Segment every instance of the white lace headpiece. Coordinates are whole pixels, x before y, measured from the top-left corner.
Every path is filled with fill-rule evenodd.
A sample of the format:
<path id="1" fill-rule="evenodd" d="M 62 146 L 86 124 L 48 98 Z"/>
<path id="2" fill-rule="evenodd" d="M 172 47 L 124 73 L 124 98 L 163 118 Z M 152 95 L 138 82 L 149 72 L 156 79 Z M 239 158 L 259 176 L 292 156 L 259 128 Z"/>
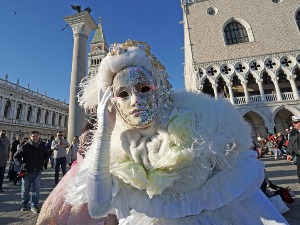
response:
<path id="1" fill-rule="evenodd" d="M 97 97 L 100 90 L 100 95 L 111 85 L 114 77 L 118 72 L 129 66 L 140 66 L 147 70 L 153 77 L 157 83 L 158 103 L 161 109 L 168 108 L 172 101 L 172 96 L 171 85 L 168 80 L 168 75 L 165 70 L 165 67 L 161 64 L 157 58 L 150 53 L 150 47 L 146 43 L 137 41 L 127 40 L 126 42 L 121 44 L 117 43 L 111 45 L 107 56 L 101 61 L 98 72 L 95 76 L 82 80 L 80 85 L 81 89 L 78 95 L 79 104 L 87 110 L 93 110 L 97 105 L 98 101 Z"/>

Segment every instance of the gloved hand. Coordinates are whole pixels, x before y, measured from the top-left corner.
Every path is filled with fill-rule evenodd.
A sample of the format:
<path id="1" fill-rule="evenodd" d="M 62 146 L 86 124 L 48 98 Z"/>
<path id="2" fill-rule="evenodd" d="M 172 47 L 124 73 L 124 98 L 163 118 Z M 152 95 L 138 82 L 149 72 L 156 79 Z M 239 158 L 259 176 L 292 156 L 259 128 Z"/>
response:
<path id="1" fill-rule="evenodd" d="M 110 133 L 113 131 L 115 125 L 116 117 L 115 109 L 112 106 L 110 110 L 108 109 L 109 107 L 110 100 L 112 96 L 112 88 L 110 85 L 106 90 L 102 98 L 101 97 L 101 93 L 99 90 L 98 99 L 97 114 L 98 126 L 98 130 Z"/>

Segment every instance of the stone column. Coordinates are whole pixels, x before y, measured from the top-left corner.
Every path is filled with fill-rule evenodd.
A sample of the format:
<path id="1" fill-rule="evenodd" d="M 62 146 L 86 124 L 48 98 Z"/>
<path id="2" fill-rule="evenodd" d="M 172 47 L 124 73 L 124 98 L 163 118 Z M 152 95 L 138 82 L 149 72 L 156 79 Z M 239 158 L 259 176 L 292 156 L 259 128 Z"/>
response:
<path id="1" fill-rule="evenodd" d="M 65 116 L 66 115 L 62 114 L 61 125 L 61 127 L 64 127 L 65 120 Z"/>
<path id="2" fill-rule="evenodd" d="M 234 97 L 232 89 L 232 82 L 228 83 L 227 82 L 227 86 L 229 91 L 230 102 L 234 105 L 235 104 L 234 99 Z"/>
<path id="3" fill-rule="evenodd" d="M 37 112 L 38 108 L 35 106 L 33 106 L 32 115 L 32 122 L 35 123 L 36 123 L 37 116 Z"/>
<path id="4" fill-rule="evenodd" d="M 55 121 L 55 125 L 58 126 L 59 124 L 59 113 L 56 113 Z"/>
<path id="5" fill-rule="evenodd" d="M 79 91 L 79 84 L 82 79 L 86 76 L 86 68 L 87 46 L 88 36 L 90 32 L 96 29 L 97 25 L 93 19 L 87 11 L 86 11 L 70 16 L 64 17 L 65 21 L 72 27 L 74 40 L 73 52 L 72 67 L 70 87 L 69 106 L 68 134 L 67 138 L 70 144 L 75 135 L 80 135 L 82 128 L 84 124 L 84 109 L 80 108 L 76 97 Z"/>
<path id="6" fill-rule="evenodd" d="M 249 94 L 247 88 L 247 83 L 246 83 L 242 81 L 241 82 L 241 83 L 243 87 L 245 95 L 245 101 L 247 105 L 249 102 Z"/>
<path id="7" fill-rule="evenodd" d="M 27 103 L 23 103 L 25 104 L 24 110 L 23 108 L 24 112 L 23 110 L 23 119 L 26 123 L 27 122 L 27 118 L 28 108 L 28 104 Z"/>
<path id="8" fill-rule="evenodd" d="M 262 79 L 258 79 L 257 81 L 256 79 L 256 82 L 258 85 L 261 97 L 261 100 L 264 101 L 265 101 L 265 96 L 262 84 L 263 80 Z"/>
<path id="9" fill-rule="evenodd" d="M 299 99 L 299 95 L 297 87 L 295 81 L 296 75 L 291 75 L 289 79 L 293 92 L 294 99 L 298 100 Z"/>
<path id="10" fill-rule="evenodd" d="M 41 109 L 41 114 L 40 123 L 43 124 L 44 124 L 45 118 L 45 109 Z"/>
<path id="11" fill-rule="evenodd" d="M 48 124 L 52 126 L 52 122 L 53 112 L 51 111 L 49 111 L 48 122 Z"/>
<path id="12" fill-rule="evenodd" d="M 17 105 L 17 101 L 15 100 L 13 100 L 12 111 L 12 115 L 11 119 L 15 120 L 16 119 Z"/>
<path id="13" fill-rule="evenodd" d="M 0 113 L 0 117 L 1 119 L 4 115 L 5 102 L 5 98 L 3 97 L 1 98 Z"/>
<path id="14" fill-rule="evenodd" d="M 274 77 L 271 78 L 274 84 L 276 92 L 277 100 L 278 101 L 282 101 L 282 99 L 281 92 L 279 87 L 278 80 L 280 78 Z"/>
<path id="15" fill-rule="evenodd" d="M 214 95 L 217 100 L 218 94 L 217 89 L 217 85 L 216 84 L 212 84 L 212 87 L 214 91 Z"/>

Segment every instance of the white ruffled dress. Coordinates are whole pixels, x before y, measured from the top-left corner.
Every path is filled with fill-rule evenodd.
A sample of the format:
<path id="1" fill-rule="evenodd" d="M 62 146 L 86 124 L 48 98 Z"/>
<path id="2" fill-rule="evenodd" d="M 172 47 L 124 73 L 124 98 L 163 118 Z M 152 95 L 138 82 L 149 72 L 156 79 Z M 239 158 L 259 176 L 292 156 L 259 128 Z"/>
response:
<path id="1" fill-rule="evenodd" d="M 119 224 L 125 225 L 164 225 L 233 224 L 237 225 L 244 224 L 288 224 L 286 220 L 276 211 L 270 202 L 260 191 L 260 186 L 264 177 L 264 164 L 256 159 L 257 153 L 249 149 L 251 142 L 249 135 L 250 131 L 249 127 L 230 103 L 222 99 L 215 100 L 207 96 L 188 93 L 180 93 L 175 95 L 173 109 L 168 122 L 167 131 L 169 135 L 168 148 L 158 159 L 151 161 L 151 168 L 131 161 L 126 155 L 117 153 L 121 148 L 117 129 L 112 135 L 110 172 L 113 179 L 111 200 L 105 203 L 98 209 L 105 215 L 108 209 L 114 210 L 119 220 Z M 67 200 L 72 204 L 81 204 L 86 201 L 85 187 L 90 154 L 87 155 L 81 169 L 73 179 L 70 186 Z M 158 133 L 146 141 L 145 146 L 149 146 L 148 153 L 163 145 L 163 137 Z"/>

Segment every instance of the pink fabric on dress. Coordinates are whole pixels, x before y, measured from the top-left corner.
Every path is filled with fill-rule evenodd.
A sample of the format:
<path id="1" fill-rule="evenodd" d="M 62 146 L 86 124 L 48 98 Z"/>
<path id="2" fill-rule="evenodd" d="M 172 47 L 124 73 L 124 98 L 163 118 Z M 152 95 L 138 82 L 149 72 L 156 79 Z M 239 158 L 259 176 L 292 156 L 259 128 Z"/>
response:
<path id="1" fill-rule="evenodd" d="M 83 160 L 82 156 L 78 154 L 77 157 L 77 161 L 73 163 L 71 168 L 54 189 L 50 194 L 44 203 L 42 207 L 37 221 L 37 225 L 69 225 L 84 224 L 107 225 L 115 225 L 119 223 L 115 215 L 110 214 L 106 217 L 95 219 L 91 218 L 89 214 L 87 204 L 84 204 L 73 207 L 69 204 L 64 201 L 65 196 L 66 192 L 67 183 L 70 177 L 74 176 Z"/>

